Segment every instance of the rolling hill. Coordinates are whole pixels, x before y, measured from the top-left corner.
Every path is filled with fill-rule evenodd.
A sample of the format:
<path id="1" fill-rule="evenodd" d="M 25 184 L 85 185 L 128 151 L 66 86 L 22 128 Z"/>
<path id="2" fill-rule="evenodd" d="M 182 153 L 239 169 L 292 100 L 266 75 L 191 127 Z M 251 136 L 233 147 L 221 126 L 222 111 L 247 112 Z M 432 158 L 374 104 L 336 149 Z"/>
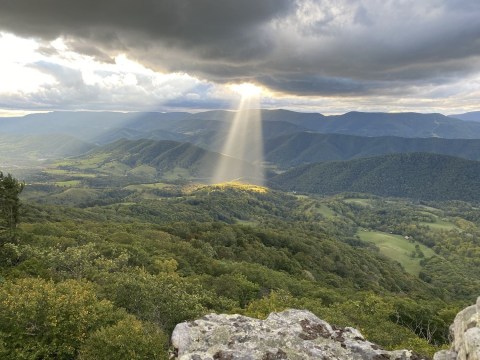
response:
<path id="1" fill-rule="evenodd" d="M 59 169 L 71 170 L 115 176 L 131 176 L 149 179 L 161 178 L 180 179 L 198 178 L 211 179 L 217 165 L 225 155 L 209 151 L 189 143 L 182 143 L 168 140 L 160 141 L 144 139 L 138 140 L 130 140 L 122 139 L 113 143 L 100 147 L 84 156 L 64 161 L 59 164 Z M 250 169 L 253 173 L 255 166 L 238 159 L 228 157 L 227 161 L 234 167 Z"/>
<path id="2" fill-rule="evenodd" d="M 387 137 L 363 137 L 339 134 L 322 134 L 310 132 L 302 132 L 282 136 L 267 140 L 265 144 L 265 159 L 283 168 L 318 162 L 344 160 L 396 153 L 424 152 L 450 155 L 472 160 L 480 160 L 480 140 L 474 139 L 413 138 Z"/>
<path id="3" fill-rule="evenodd" d="M 55 159 L 83 154 L 95 148 L 94 144 L 79 140 L 71 136 L 59 134 L 27 136 L 25 135 L 0 134 L 0 158 L 4 159 L 20 159 L 24 160 Z"/>
<path id="4" fill-rule="evenodd" d="M 272 187 L 288 191 L 297 191 L 324 194 L 331 194 L 343 192 L 354 192 L 369 193 L 382 196 L 402 197 L 425 200 L 453 200 L 480 201 L 480 162 L 445 155 L 422 153 L 411 153 L 407 154 L 394 154 L 368 158 L 345 161 L 311 164 L 296 168 L 271 178 L 270 183 Z"/>

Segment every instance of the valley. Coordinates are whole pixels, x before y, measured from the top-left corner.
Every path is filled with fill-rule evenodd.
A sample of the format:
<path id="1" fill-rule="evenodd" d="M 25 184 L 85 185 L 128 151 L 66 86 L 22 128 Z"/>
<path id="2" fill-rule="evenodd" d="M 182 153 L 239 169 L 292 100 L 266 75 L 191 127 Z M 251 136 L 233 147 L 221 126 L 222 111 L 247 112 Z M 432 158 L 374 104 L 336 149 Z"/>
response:
<path id="1" fill-rule="evenodd" d="M 338 326 L 355 326 L 369 339 L 388 349 L 410 348 L 429 357 L 448 342 L 448 328 L 455 314 L 480 294 L 480 217 L 478 212 L 480 163 L 473 159 L 478 140 L 384 138 L 305 132 L 320 116 L 282 112 L 278 125 L 271 112 L 263 121 L 272 129 L 264 136 L 268 186 L 255 185 L 246 178 L 223 183 L 211 182 L 215 165 L 225 156 L 214 150 L 224 139 L 223 129 L 204 124 L 228 121 L 223 112 L 192 114 L 150 114 L 141 121 L 127 120 L 137 129 L 155 134 L 154 138 L 117 129 L 117 120 L 110 114 L 112 129 L 101 134 L 106 143 L 96 142 L 91 135 L 72 142 L 72 130 L 59 137 L 41 127 L 43 134 L 31 134 L 45 146 L 15 137 L 0 143 L 3 162 L 15 164 L 22 153 L 32 162 L 21 168 L 1 168 L 5 175 L 9 171 L 26 184 L 21 196 L 20 223 L 13 238 L 1 233 L 0 283 L 0 303 L 6 310 L 0 318 L 1 336 L 15 336 L 21 349 L 32 348 L 46 355 L 58 350 L 51 341 L 25 336 L 21 330 L 29 310 L 46 319 L 36 331 L 48 333 L 64 345 L 63 359 L 87 352 L 87 345 L 106 331 L 110 333 L 139 331 L 149 336 L 134 341 L 132 346 L 150 348 L 154 344 L 166 357 L 169 337 L 176 323 L 212 312 L 237 313 L 261 318 L 287 308 L 304 308 Z M 55 332 L 57 315 L 47 312 L 61 307 L 65 317 L 95 314 L 75 323 L 63 322 L 62 334 Z M 0 130 L 7 140 L 14 125 L 0 119 Z M 234 166 L 256 167 L 245 159 L 227 158 Z M 41 300 L 50 302 L 44 313 L 33 311 Z M 18 350 L 2 345 L 0 352 L 11 354 Z M 20 300 L 26 310 L 19 310 L 12 296 Z M 76 302 L 72 299 L 79 293 L 85 294 Z M 208 137 L 210 146 L 201 145 Z"/>

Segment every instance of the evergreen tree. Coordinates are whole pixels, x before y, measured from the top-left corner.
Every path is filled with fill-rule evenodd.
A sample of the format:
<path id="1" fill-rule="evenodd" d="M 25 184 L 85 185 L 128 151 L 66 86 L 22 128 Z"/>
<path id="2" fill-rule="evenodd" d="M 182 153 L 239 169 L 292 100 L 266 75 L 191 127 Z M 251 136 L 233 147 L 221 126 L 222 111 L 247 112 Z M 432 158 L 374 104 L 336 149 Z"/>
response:
<path id="1" fill-rule="evenodd" d="M 1 171 L 0 174 L 0 239 L 5 240 L 11 240 L 15 238 L 17 225 L 19 223 L 20 213 L 20 204 L 19 195 L 22 191 L 24 187 L 24 183 L 20 182 L 9 174 L 5 176 Z"/>

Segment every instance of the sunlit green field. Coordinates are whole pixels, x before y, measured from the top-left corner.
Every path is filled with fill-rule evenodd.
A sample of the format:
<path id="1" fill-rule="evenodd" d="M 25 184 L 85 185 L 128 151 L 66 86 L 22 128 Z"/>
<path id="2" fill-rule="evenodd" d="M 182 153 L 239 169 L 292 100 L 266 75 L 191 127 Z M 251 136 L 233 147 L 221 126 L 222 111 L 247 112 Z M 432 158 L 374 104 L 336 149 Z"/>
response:
<path id="1" fill-rule="evenodd" d="M 455 229 L 459 229 L 456 225 L 448 221 L 440 219 L 437 219 L 436 222 L 432 223 L 422 222 L 421 225 L 425 225 L 430 227 L 431 230 L 446 230 L 446 231 Z"/>
<path id="2" fill-rule="evenodd" d="M 435 255 L 433 250 L 417 242 L 412 242 L 406 239 L 402 236 L 375 231 L 366 231 L 362 230 L 358 232 L 359 237 L 364 241 L 374 243 L 379 249 L 382 254 L 400 263 L 408 273 L 418 276 L 421 269 L 420 262 L 421 258 L 417 256 L 412 258 L 412 252 L 415 252 L 415 245 L 419 245 L 419 248 L 424 255 L 425 259 Z"/>

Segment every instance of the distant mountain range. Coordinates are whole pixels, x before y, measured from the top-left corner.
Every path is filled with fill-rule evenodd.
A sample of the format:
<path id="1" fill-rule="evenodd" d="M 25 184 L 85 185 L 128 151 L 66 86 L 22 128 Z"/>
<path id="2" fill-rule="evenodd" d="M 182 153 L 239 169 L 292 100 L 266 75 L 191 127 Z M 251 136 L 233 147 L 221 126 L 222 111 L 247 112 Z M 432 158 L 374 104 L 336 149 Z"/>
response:
<path id="1" fill-rule="evenodd" d="M 187 136 L 190 142 L 196 143 L 211 142 L 209 137 L 224 136 L 235 113 L 230 111 L 211 111 L 193 114 L 184 112 L 166 113 L 69 112 L 56 112 L 40 114 L 33 114 L 17 118 L 0 118 L 0 133 L 7 134 L 35 135 L 44 134 L 65 134 L 90 142 L 96 140 L 100 142 L 118 140 L 114 137 L 125 136 L 132 138 L 151 136 L 152 132 L 156 132 L 156 139 L 162 139 L 166 137 L 182 139 Z M 329 116 L 313 113 L 301 113 L 284 110 L 261 110 L 261 117 L 264 123 L 266 137 L 270 138 L 284 134 L 308 130 L 320 133 L 333 133 L 372 137 L 385 136 L 393 136 L 409 138 L 425 138 L 429 137 L 475 139 L 480 139 L 480 123 L 462 120 L 440 114 L 396 113 L 373 113 L 351 112 L 341 115 Z M 165 131 L 168 135 L 162 136 Z"/>
<path id="2" fill-rule="evenodd" d="M 421 153 L 394 154 L 375 157 L 335 162 L 311 164 L 295 168 L 270 179 L 270 186 L 287 191 L 296 191 L 323 194 L 331 194 L 343 192 L 354 192 L 369 193 L 383 196 L 404 197 L 425 200 L 453 200 L 480 201 L 480 162 L 462 159 L 445 155 Z"/>
<path id="3" fill-rule="evenodd" d="M 460 119 L 465 121 L 469 121 L 480 122 L 480 111 L 476 111 L 474 112 L 469 112 L 461 114 L 451 115 L 450 116 L 450 117 Z"/>
<path id="4" fill-rule="evenodd" d="M 478 194 L 479 162 L 466 160 L 480 160 L 480 122 L 465 120 L 474 119 L 480 112 L 458 115 L 459 119 L 438 114 L 398 113 L 368 113 L 352 112 L 335 116 L 279 110 L 261 110 L 265 160 L 276 170 L 289 170 L 271 179 L 271 185 L 288 190 L 325 193 L 348 191 L 368 192 L 380 195 L 403 196 L 424 199 L 449 199 L 480 200 Z M 219 162 L 227 163 L 231 169 L 251 169 L 251 174 L 259 174 L 258 169 L 243 160 L 220 154 L 235 113 L 230 111 L 210 111 L 194 114 L 183 112 L 168 113 L 58 112 L 28 115 L 20 118 L 0 118 L 0 156 L 4 159 L 57 159 L 74 156 L 78 157 L 66 160 L 67 167 L 86 170 L 110 176 L 129 176 L 148 179 L 211 179 Z"/>

